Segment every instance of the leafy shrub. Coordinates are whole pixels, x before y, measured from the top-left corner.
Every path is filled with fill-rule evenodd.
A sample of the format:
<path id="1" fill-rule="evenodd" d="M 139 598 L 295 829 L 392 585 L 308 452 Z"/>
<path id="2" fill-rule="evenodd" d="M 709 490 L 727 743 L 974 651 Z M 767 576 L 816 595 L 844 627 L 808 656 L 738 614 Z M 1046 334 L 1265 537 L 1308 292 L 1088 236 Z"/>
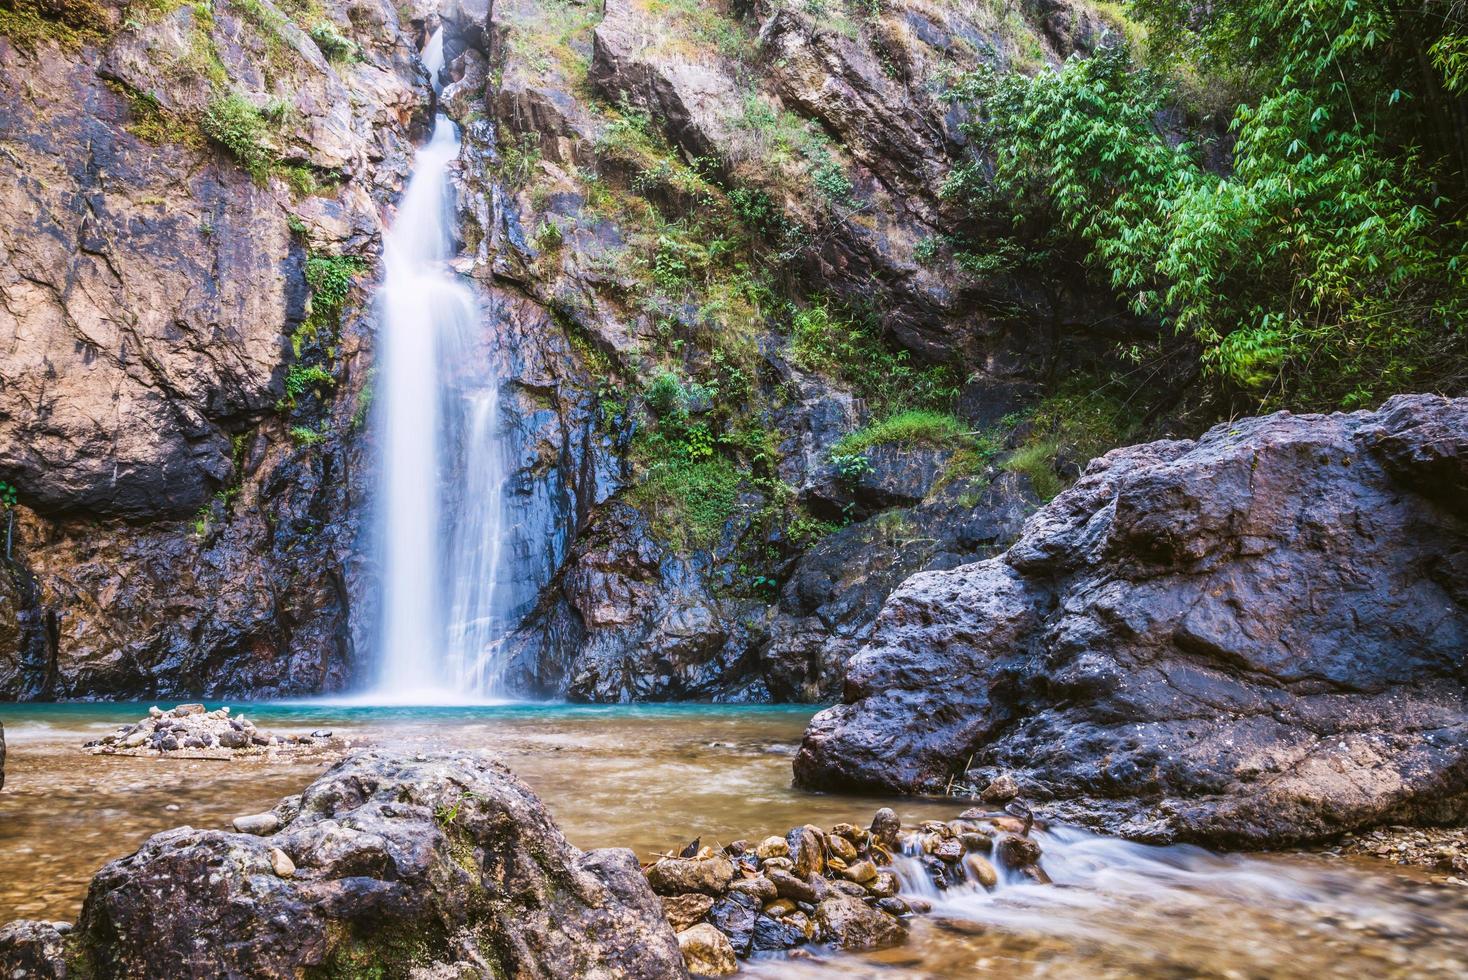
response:
<path id="1" fill-rule="evenodd" d="M 868 399 L 879 412 L 894 413 L 906 408 L 944 409 L 950 406 L 958 392 L 957 378 L 947 365 L 915 366 L 906 350 L 894 350 L 882 341 L 874 324 L 860 317 L 842 313 L 829 303 L 821 302 L 792 310 L 791 357 L 802 368 L 845 381 L 858 396 Z"/>
<path id="2" fill-rule="evenodd" d="M 321 52 L 328 60 L 336 62 L 346 62 L 356 60 L 359 56 L 358 46 L 339 32 L 334 24 L 329 21 L 320 21 L 311 27 L 308 34 Z"/>
<path id="3" fill-rule="evenodd" d="M 312 388 L 323 385 L 334 386 L 336 382 L 332 374 L 323 367 L 316 365 L 305 366 L 298 364 L 292 364 L 288 371 L 285 383 L 286 396 L 293 400 L 303 395 Z"/>
<path id="4" fill-rule="evenodd" d="M 206 136 L 230 152 L 257 182 L 264 182 L 277 158 L 267 144 L 269 125 L 261 110 L 239 95 L 232 92 L 210 100 L 201 121 L 201 127 Z"/>
<path id="5" fill-rule="evenodd" d="M 1088 247 L 1092 264 L 1137 313 L 1159 319 L 1200 342 L 1204 368 L 1219 382 L 1267 404 L 1313 407 L 1357 406 L 1407 388 L 1461 386 L 1468 377 L 1468 178 L 1468 150 L 1443 91 L 1464 77 L 1451 58 L 1439 61 L 1437 80 L 1423 75 L 1432 51 L 1452 51 L 1463 37 L 1461 22 L 1373 0 L 1350 4 L 1249 2 L 1204 8 L 1177 0 L 1138 0 L 1150 36 L 1199 59 L 1200 72 L 1229 79 L 1245 100 L 1234 111 L 1231 167 L 1222 175 L 1205 168 L 1195 146 L 1173 143 L 1155 124 L 1175 98 L 1172 85 L 1156 72 L 1136 67 L 1123 47 L 1030 78 L 980 71 L 966 85 L 983 115 L 972 134 L 994 161 L 994 199 L 1054 212 L 1055 223 Z"/>
<path id="6" fill-rule="evenodd" d="M 662 371 L 649 382 L 644 395 L 644 399 L 650 410 L 658 416 L 669 416 L 686 410 L 689 397 L 678 375 L 670 371 Z"/>
<path id="7" fill-rule="evenodd" d="M 313 303 L 332 311 L 338 310 L 346 299 L 355 276 L 366 269 L 366 262 L 357 256 L 312 255 L 306 260 L 305 277 L 312 290 Z"/>

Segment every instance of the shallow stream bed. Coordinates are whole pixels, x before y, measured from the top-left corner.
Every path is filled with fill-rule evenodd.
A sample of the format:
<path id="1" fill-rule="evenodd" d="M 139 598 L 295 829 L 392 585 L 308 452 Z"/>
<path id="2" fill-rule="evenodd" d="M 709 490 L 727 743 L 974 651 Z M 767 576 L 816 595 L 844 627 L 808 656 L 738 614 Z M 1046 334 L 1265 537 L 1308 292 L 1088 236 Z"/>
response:
<path id="1" fill-rule="evenodd" d="M 753 963 L 750 972 L 765 977 L 958 977 L 996 970 L 1007 976 L 1293 977 L 1468 976 L 1468 890 L 1366 861 L 1311 855 L 1216 856 L 1194 848 L 1151 848 L 1059 829 L 1044 834 L 1045 866 L 1055 885 L 1008 882 L 991 894 L 976 887 L 925 896 L 935 902 L 934 915 L 915 922 L 908 945 L 874 955 Z M 701 834 L 705 842 L 760 836 L 805 823 L 867 822 L 879 805 L 894 805 L 905 823 L 956 816 L 957 804 L 807 794 L 790 788 L 790 758 L 812 709 L 704 706 L 508 706 L 451 708 L 372 708 L 318 704 L 249 706 L 231 705 L 269 731 L 301 734 L 322 728 L 388 748 L 481 748 L 495 751 L 544 798 L 569 838 L 580 847 L 630 846 L 644 858 Z M 74 919 L 91 876 L 109 859 L 130 853 L 149 834 L 180 825 L 226 828 L 233 816 L 258 812 L 306 786 L 324 767 L 321 762 L 202 761 L 88 755 L 80 744 L 145 715 L 148 705 L 0 705 L 10 751 L 0 805 L 0 924 L 13 918 Z M 913 874 L 908 888 L 921 892 L 921 877 Z"/>

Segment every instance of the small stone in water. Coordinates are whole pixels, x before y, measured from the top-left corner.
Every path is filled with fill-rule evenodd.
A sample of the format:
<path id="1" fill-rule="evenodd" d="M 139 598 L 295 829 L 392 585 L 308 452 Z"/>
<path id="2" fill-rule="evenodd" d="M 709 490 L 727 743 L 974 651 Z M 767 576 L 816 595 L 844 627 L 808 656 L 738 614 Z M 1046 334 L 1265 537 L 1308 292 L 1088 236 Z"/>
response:
<path id="1" fill-rule="evenodd" d="M 311 738 L 329 738 L 333 735 L 331 730 L 320 729 L 311 732 Z"/>
<path id="2" fill-rule="evenodd" d="M 769 878 L 774 885 L 780 897 L 794 901 L 815 902 L 817 897 L 811 885 L 801 878 L 790 872 L 777 869 L 768 872 Z"/>
<path id="3" fill-rule="evenodd" d="M 998 879 L 997 870 L 989 860 L 976 854 L 970 854 L 964 858 L 964 865 L 969 875 L 979 882 L 985 889 L 992 889 L 997 885 Z"/>
<path id="4" fill-rule="evenodd" d="M 885 807 L 878 810 L 874 816 L 870 828 L 871 837 L 890 852 L 895 852 L 899 848 L 901 827 L 900 821 L 894 810 Z"/>
<path id="5" fill-rule="evenodd" d="M 882 898 L 895 896 L 900 888 L 900 884 L 895 875 L 889 872 L 881 872 L 872 881 L 867 883 L 866 887 L 869 892 L 875 896 Z"/>
<path id="6" fill-rule="evenodd" d="M 781 898 L 773 902 L 766 904 L 763 909 L 764 914 L 772 918 L 781 919 L 789 915 L 794 912 L 796 907 L 793 901 L 785 898 Z"/>
<path id="7" fill-rule="evenodd" d="M 844 837 L 835 834 L 827 835 L 826 842 L 829 852 L 834 856 L 849 864 L 857 859 L 858 852 L 855 846 Z"/>
<path id="8" fill-rule="evenodd" d="M 1013 835 L 1007 835 L 998 840 L 998 854 L 1005 864 L 1013 868 L 1023 868 L 1038 862 L 1042 853 L 1039 844 L 1032 839 Z"/>
<path id="9" fill-rule="evenodd" d="M 665 896 L 661 899 L 665 915 L 676 932 L 687 929 L 702 920 L 712 908 L 715 902 L 713 897 L 698 893 L 687 893 L 679 896 Z"/>
<path id="10" fill-rule="evenodd" d="M 876 878 L 878 873 L 873 863 L 867 860 L 863 860 L 855 863 L 839 872 L 850 881 L 864 884 Z"/>

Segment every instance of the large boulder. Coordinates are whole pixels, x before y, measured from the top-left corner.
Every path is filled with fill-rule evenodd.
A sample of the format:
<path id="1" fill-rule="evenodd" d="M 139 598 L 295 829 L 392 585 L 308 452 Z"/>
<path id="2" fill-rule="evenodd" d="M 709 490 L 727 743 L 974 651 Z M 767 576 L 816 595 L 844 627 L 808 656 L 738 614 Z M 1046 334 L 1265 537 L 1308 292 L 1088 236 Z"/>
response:
<path id="1" fill-rule="evenodd" d="M 1468 721 L 1464 660 L 1468 631 L 1468 399 L 1401 395 L 1374 412 L 1322 416 L 1279 414 L 1220 425 L 1196 441 L 1168 441 L 1116 450 L 1093 462 L 1079 482 L 1030 519 L 1020 540 L 1001 558 L 913 576 L 889 598 L 870 642 L 849 663 L 843 703 L 814 717 L 794 765 L 802 786 L 905 793 L 941 790 L 952 778 L 982 786 L 1002 772 L 1012 772 L 1027 797 L 1048 800 L 1052 814 L 1147 840 L 1189 839 L 1223 845 L 1274 846 L 1380 824 L 1461 820 L 1468 812 Z"/>
<path id="2" fill-rule="evenodd" d="M 185 827 L 153 836 L 135 854 L 107 865 L 93 881 L 76 928 L 63 936 L 63 963 L 86 963 L 89 976 L 218 976 L 295 977 L 303 974 L 405 976 L 415 969 L 451 976 L 651 978 L 686 977 L 679 945 L 631 850 L 580 851 L 566 841 L 537 797 L 506 768 L 477 753 L 455 753 L 413 758 L 369 752 L 347 759 L 276 810 L 282 829 L 267 837 Z M 56 946 L 55 932 L 13 926 L 0 936 L 0 974 L 35 959 L 40 942 Z"/>

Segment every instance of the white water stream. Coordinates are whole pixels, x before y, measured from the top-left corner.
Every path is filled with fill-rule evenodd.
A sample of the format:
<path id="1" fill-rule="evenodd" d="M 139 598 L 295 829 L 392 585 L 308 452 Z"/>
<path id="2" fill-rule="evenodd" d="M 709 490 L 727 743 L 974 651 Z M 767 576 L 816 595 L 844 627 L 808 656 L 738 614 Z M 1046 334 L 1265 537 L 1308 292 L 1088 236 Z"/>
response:
<path id="1" fill-rule="evenodd" d="M 490 371 L 473 378 L 471 352 L 485 321 L 474 291 L 448 266 L 455 253 L 455 206 L 452 167 L 459 156 L 460 140 L 455 124 L 440 113 L 428 142 L 417 151 L 413 174 L 384 243 L 385 277 L 379 295 L 381 323 L 375 414 L 380 473 L 376 506 L 381 589 L 376 657 L 378 673 L 367 699 L 376 703 L 427 704 L 486 700 L 504 696 L 495 651 L 505 628 L 502 601 L 503 487 L 507 470 L 501 438 L 498 383 Z M 437 92 L 444 59 L 441 32 L 434 32 L 421 54 Z"/>

